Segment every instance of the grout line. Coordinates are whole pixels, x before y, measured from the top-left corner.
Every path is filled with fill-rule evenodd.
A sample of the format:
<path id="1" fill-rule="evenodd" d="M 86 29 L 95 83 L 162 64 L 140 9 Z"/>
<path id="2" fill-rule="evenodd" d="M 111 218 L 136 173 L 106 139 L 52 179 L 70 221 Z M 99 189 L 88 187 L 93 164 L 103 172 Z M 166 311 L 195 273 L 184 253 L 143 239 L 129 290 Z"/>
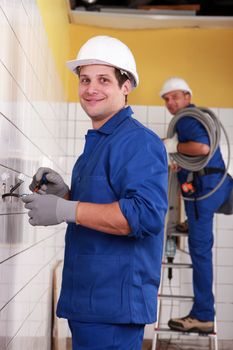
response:
<path id="1" fill-rule="evenodd" d="M 24 284 L 24 286 L 17 291 L 18 292 L 14 294 L 7 302 L 1 309 L 0 307 L 0 312 L 16 297 L 19 293 L 31 283 L 34 278 L 38 276 L 45 267 L 47 267 L 54 258 L 55 257 L 58 255 L 61 250 L 63 250 L 63 248 L 61 248 L 60 251 L 59 251 L 44 265 L 40 268 L 34 276 L 30 278 L 26 284 Z"/>
<path id="2" fill-rule="evenodd" d="M 54 236 L 58 234 L 60 230 L 61 231 L 64 231 L 60 229 L 59 230 L 54 232 L 54 233 L 47 237 L 35 243 L 20 251 L 16 253 L 1 261 L 0 260 L 0 265 L 13 258 L 27 251 L 40 244 Z M 1 312 L 1 308 L 0 310 Z"/>
<path id="3" fill-rule="evenodd" d="M 1 112 L 0 111 L 0 115 L 4 118 L 13 126 L 30 142 L 36 149 L 40 151 L 40 153 L 47 157 L 47 158 L 55 164 L 58 168 L 62 170 L 54 160 L 52 159 L 51 158 L 48 154 L 44 153 L 45 152 L 41 150 L 30 138 L 16 125 L 5 115 Z M 57 144 L 56 140 L 55 143 Z"/>

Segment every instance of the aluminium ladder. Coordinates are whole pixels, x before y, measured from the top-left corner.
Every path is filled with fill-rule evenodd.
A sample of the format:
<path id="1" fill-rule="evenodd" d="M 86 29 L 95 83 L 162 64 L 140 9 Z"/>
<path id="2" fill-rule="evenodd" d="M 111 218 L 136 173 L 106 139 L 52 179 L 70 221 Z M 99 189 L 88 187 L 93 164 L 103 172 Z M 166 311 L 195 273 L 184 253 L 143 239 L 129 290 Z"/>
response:
<path id="1" fill-rule="evenodd" d="M 159 289 L 158 297 L 157 320 L 155 324 L 153 338 L 152 346 L 152 350 L 156 350 L 157 340 L 160 335 L 169 335 L 171 340 L 172 335 L 179 337 L 181 336 L 185 338 L 205 338 L 209 340 L 209 350 L 218 350 L 217 331 L 216 317 L 214 323 L 214 332 L 210 334 L 203 334 L 195 332 L 189 332 L 175 331 L 168 328 L 164 328 L 160 326 L 161 321 L 162 307 L 162 300 L 168 299 L 166 300 L 177 301 L 181 300 L 184 301 L 194 301 L 192 296 L 183 295 L 163 294 L 164 281 L 164 277 L 165 269 L 192 269 L 192 264 L 186 263 L 173 263 L 173 259 L 170 259 L 169 262 L 165 262 L 166 253 L 165 250 L 168 238 L 172 238 L 181 237 L 185 238 L 188 234 L 184 233 L 180 233 L 169 229 L 169 218 L 171 210 L 175 208 L 172 205 L 169 209 L 166 219 L 165 226 L 165 239 L 162 268 L 161 275 L 161 281 Z M 174 176 L 172 176 L 172 172 L 170 170 L 169 175 L 169 187 L 168 191 L 169 203 L 170 205 L 170 201 L 174 200 L 174 193 L 172 193 L 172 179 L 174 183 Z M 184 250 L 179 249 L 181 253 L 190 254 Z"/>

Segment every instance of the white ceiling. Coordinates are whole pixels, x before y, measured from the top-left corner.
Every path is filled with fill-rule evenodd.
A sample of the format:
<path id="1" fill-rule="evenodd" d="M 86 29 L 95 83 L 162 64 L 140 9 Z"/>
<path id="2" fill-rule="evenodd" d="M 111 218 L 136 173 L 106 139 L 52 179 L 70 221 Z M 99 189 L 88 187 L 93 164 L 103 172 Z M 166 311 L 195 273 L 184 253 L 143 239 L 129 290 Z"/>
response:
<path id="1" fill-rule="evenodd" d="M 139 13 L 141 14 L 132 13 L 106 12 L 102 12 L 79 10 L 70 10 L 69 15 L 71 23 L 108 28 L 127 29 L 137 29 L 160 28 L 182 28 L 184 27 L 189 28 L 193 27 L 206 28 L 222 28 L 233 27 L 233 17 L 222 16 L 213 16 L 215 17 L 207 16 L 183 15 L 172 15 L 150 14 L 146 10 L 147 14 Z"/>

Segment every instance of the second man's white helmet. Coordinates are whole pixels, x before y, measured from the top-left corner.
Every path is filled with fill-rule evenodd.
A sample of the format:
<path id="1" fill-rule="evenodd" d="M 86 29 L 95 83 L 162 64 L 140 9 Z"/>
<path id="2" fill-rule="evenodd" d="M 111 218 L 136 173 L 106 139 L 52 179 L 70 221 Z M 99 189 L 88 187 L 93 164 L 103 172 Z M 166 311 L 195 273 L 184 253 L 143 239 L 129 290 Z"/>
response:
<path id="1" fill-rule="evenodd" d="M 181 78 L 176 77 L 172 77 L 172 78 L 167 79 L 164 83 L 162 88 L 160 92 L 160 97 L 162 97 L 167 93 L 174 91 L 179 90 L 190 93 L 191 97 L 192 95 L 192 91 L 188 85 L 186 81 Z"/>
<path id="2" fill-rule="evenodd" d="M 70 70 L 77 74 L 78 73 L 77 68 L 81 66 L 87 65 L 100 64 L 109 65 L 117 68 L 128 74 L 132 87 L 135 88 L 139 83 L 139 79 L 138 74 L 136 69 L 136 65 L 134 57 L 130 49 L 124 43 L 117 39 L 109 36 L 97 36 L 90 39 L 83 45 L 79 51 L 76 59 L 66 62 Z"/>

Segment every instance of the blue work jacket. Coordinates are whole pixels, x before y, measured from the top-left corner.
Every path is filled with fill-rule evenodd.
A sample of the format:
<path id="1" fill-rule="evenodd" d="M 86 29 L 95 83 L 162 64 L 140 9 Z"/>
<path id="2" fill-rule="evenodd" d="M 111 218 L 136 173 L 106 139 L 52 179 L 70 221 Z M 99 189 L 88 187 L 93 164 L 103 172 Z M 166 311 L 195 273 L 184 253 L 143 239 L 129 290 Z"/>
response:
<path id="1" fill-rule="evenodd" d="M 165 148 L 160 139 L 151 131 L 131 117 L 132 111 L 129 106 L 120 111 L 97 130 L 88 130 L 84 151 L 73 168 L 71 191 L 71 200 L 78 200 L 82 202 L 103 203 L 110 203 L 118 201 L 122 212 L 128 221 L 132 232 L 127 236 L 108 234 L 79 225 L 69 224 L 66 232 L 65 253 L 62 287 L 57 309 L 57 316 L 84 322 L 111 323 L 135 323 L 139 324 L 152 323 L 156 320 L 157 293 L 160 281 L 160 276 L 164 229 L 164 221 L 167 208 L 167 160 Z"/>

